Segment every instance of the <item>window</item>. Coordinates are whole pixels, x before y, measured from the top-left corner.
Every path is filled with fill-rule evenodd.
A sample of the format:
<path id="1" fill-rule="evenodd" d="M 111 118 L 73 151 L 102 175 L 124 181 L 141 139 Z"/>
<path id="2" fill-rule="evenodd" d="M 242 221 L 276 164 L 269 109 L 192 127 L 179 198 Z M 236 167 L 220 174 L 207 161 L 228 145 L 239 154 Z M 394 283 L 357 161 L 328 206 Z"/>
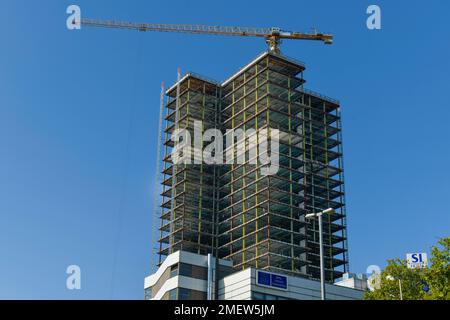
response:
<path id="1" fill-rule="evenodd" d="M 256 300 L 265 300 L 265 295 L 261 293 L 255 292 L 253 294 L 253 298 L 251 299 Z"/>
<path id="2" fill-rule="evenodd" d="M 146 300 L 150 300 L 152 297 L 152 289 L 150 286 L 148 289 L 147 287 L 144 291 L 144 299 Z"/>
<path id="3" fill-rule="evenodd" d="M 207 280 L 208 274 L 207 268 L 198 266 L 192 266 L 192 276 L 193 278 Z"/>
<path id="4" fill-rule="evenodd" d="M 183 288 L 179 288 L 178 291 L 178 300 L 206 300 L 206 292 L 189 289 Z"/>
<path id="5" fill-rule="evenodd" d="M 179 275 L 193 278 L 206 280 L 207 278 L 207 268 L 199 266 L 187 264 L 185 263 L 180 263 L 179 266 Z"/>
<path id="6" fill-rule="evenodd" d="M 178 264 L 174 264 L 176 265 L 171 266 L 170 276 L 171 278 L 177 275 L 178 273 Z"/>
<path id="7" fill-rule="evenodd" d="M 190 290 L 185 288 L 179 288 L 178 297 L 179 300 L 189 300 L 190 298 Z"/>
<path id="8" fill-rule="evenodd" d="M 177 289 L 173 289 L 169 291 L 169 300 L 177 300 Z"/>
<path id="9" fill-rule="evenodd" d="M 257 292 L 253 292 L 252 295 L 252 300 L 291 300 L 291 299 L 274 295 Z"/>
<path id="10" fill-rule="evenodd" d="M 179 268 L 179 275 L 180 275 L 188 277 L 192 277 L 192 265 L 187 264 L 183 263 L 180 263 Z"/>

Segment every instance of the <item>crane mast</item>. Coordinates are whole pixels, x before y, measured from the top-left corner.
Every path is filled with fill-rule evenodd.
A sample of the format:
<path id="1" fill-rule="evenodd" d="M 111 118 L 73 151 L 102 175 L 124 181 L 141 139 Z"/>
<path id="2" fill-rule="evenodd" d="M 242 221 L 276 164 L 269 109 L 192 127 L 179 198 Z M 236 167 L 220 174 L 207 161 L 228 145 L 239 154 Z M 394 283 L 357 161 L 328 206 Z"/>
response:
<path id="1" fill-rule="evenodd" d="M 332 44 L 333 40 L 333 35 L 315 32 L 311 33 L 284 31 L 277 27 L 267 28 L 240 27 L 234 26 L 214 26 L 202 25 L 180 24 L 161 24 L 139 23 L 124 22 L 107 20 L 99 20 L 82 18 L 77 23 L 74 19 L 73 24 L 79 24 L 83 26 L 111 28 L 128 29 L 136 30 L 144 32 L 148 31 L 161 32 L 171 32 L 182 33 L 199 34 L 218 35 L 233 36 L 260 37 L 265 38 L 266 42 L 269 46 L 269 50 L 273 52 L 279 52 L 279 45 L 282 39 L 297 40 L 304 40 L 321 41 L 327 44 Z"/>

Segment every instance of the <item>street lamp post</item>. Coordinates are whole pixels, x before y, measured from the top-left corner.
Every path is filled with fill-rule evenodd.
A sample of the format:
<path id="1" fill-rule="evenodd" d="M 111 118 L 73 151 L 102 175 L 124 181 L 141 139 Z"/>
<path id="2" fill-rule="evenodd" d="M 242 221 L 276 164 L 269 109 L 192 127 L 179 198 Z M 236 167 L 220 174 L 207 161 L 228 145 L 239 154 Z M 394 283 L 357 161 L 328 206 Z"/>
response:
<path id="1" fill-rule="evenodd" d="M 400 300 L 403 300 L 403 296 L 401 280 L 399 277 L 398 281 L 399 287 L 399 294 Z M 387 278 L 386 279 L 390 281 L 392 281 L 396 280 L 393 276 L 389 275 L 385 277 Z"/>
<path id="2" fill-rule="evenodd" d="M 324 265 L 323 244 L 322 223 L 322 215 L 325 214 L 331 214 L 335 213 L 335 209 L 329 208 L 320 212 L 307 214 L 305 216 L 306 219 L 309 219 L 317 217 L 318 218 L 319 230 L 319 241 L 320 263 L 320 275 L 321 295 L 321 300 L 325 300 L 325 288 L 324 269 Z"/>

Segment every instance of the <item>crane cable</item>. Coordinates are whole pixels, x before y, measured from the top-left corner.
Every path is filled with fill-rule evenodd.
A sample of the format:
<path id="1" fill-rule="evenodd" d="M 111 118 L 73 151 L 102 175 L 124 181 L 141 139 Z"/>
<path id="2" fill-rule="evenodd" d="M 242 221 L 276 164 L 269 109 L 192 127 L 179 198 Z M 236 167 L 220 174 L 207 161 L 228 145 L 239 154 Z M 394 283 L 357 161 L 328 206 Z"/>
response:
<path id="1" fill-rule="evenodd" d="M 137 44 L 137 56 L 135 60 L 136 61 L 131 91 L 132 95 L 129 113 L 129 117 L 125 150 L 125 155 L 124 166 L 122 174 L 121 190 L 120 195 L 117 217 L 117 226 L 113 249 L 113 257 L 111 279 L 110 298 L 114 298 L 115 288 L 115 284 L 117 268 L 117 263 L 119 252 L 119 248 L 121 240 L 123 220 L 123 214 L 125 203 L 126 191 L 128 184 L 130 162 L 131 144 L 131 136 L 133 131 L 134 119 L 136 104 L 137 79 L 140 69 L 142 61 L 142 50 L 143 52 L 142 44 L 143 40 L 141 35 L 138 35 Z"/>

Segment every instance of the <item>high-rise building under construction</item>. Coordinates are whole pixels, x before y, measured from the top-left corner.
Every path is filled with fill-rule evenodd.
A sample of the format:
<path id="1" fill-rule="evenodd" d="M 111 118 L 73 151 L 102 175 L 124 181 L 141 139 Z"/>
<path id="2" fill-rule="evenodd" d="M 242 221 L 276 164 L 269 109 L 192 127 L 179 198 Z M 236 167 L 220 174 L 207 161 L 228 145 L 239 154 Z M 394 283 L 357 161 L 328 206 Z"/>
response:
<path id="1" fill-rule="evenodd" d="M 319 278 L 319 248 L 317 220 L 305 220 L 305 214 L 331 208 L 336 209 L 333 214 L 324 216 L 323 228 L 325 277 L 327 282 L 332 282 L 348 270 L 340 108 L 337 100 L 305 89 L 303 74 L 305 68 L 303 63 L 272 52 L 265 52 L 221 84 L 190 72 L 167 90 L 164 171 L 160 236 L 159 264 L 168 255 L 179 250 L 205 255 L 209 253 L 218 258 L 232 260 L 234 270 L 241 270 L 249 267 L 317 279 Z M 252 161 L 247 150 L 244 163 L 208 164 L 203 161 L 173 164 L 172 153 L 175 142 L 171 138 L 175 129 L 184 129 L 194 134 L 196 122 L 201 133 L 213 128 L 226 132 L 230 129 L 253 129 L 256 133 L 265 132 L 275 129 L 279 130 L 278 171 L 272 174 L 261 174 L 263 164 Z M 193 159 L 203 152 L 192 147 Z M 203 149 L 210 142 L 202 142 Z M 224 145 L 224 153 L 230 150 Z"/>

